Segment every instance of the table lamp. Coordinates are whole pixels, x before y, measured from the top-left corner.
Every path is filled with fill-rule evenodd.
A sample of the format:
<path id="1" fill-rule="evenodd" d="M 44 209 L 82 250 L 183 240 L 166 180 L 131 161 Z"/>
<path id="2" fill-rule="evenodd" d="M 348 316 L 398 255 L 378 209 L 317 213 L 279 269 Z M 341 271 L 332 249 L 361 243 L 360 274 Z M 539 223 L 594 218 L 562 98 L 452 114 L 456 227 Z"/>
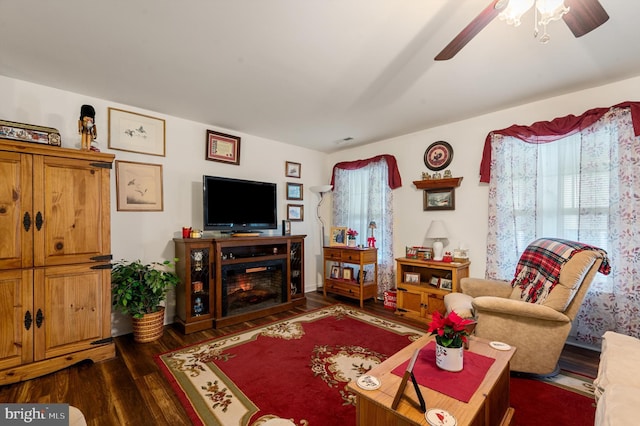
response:
<path id="1" fill-rule="evenodd" d="M 434 220 L 428 229 L 426 237 L 434 240 L 433 243 L 433 260 L 438 261 L 442 261 L 443 257 L 443 244 L 441 240 L 448 238 L 448 234 L 443 222 L 439 220 Z"/>

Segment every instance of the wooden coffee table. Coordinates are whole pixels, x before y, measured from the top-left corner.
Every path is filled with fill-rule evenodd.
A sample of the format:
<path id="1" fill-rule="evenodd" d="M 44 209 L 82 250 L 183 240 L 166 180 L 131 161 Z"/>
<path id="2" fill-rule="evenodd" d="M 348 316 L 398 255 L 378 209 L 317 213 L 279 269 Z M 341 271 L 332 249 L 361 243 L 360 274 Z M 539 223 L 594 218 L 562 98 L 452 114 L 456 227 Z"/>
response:
<path id="1" fill-rule="evenodd" d="M 481 426 L 510 425 L 514 410 L 510 407 L 509 394 L 510 375 L 509 362 L 515 351 L 515 347 L 505 351 L 493 349 L 486 340 L 471 336 L 469 348 L 470 351 L 496 359 L 488 371 L 483 381 L 467 404 L 421 385 L 421 392 L 426 402 L 427 409 L 438 408 L 446 410 L 456 418 L 457 426 L 476 425 Z M 424 336 L 395 354 L 367 373 L 381 380 L 381 388 L 374 390 L 363 390 L 352 381 L 348 385 L 348 389 L 357 395 L 357 424 L 364 426 L 387 426 L 428 425 L 423 412 L 421 411 L 418 398 L 413 386 L 409 382 L 404 391 L 404 395 L 395 411 L 391 407 L 402 378 L 392 373 L 394 368 L 411 358 L 416 349 L 424 347 L 435 336 Z"/>

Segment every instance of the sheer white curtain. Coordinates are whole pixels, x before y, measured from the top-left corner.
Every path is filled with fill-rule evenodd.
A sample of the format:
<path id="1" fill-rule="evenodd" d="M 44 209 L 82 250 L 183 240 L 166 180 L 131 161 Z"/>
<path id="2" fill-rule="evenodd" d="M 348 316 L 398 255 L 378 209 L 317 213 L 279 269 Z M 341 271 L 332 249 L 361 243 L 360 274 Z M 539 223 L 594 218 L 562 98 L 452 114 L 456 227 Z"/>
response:
<path id="1" fill-rule="evenodd" d="M 491 278 L 512 280 L 518 259 L 528 243 L 540 237 L 558 237 L 587 243 L 605 249 L 609 255 L 613 271 L 608 277 L 597 273 L 574 324 L 571 337 L 576 341 L 591 345 L 599 345 L 602 334 L 609 329 L 640 338 L 640 323 L 637 318 L 640 311 L 640 298 L 638 269 L 640 258 L 640 228 L 636 224 L 640 209 L 640 138 L 634 135 L 631 113 L 628 108 L 613 108 L 594 124 L 576 133 L 553 142 L 537 144 L 524 142 L 518 138 L 494 134 L 491 143 L 491 177 L 489 193 L 489 227 L 486 276 Z"/>
<path id="2" fill-rule="evenodd" d="M 389 168 L 385 159 L 372 162 L 363 167 L 355 169 L 334 168 L 333 213 L 333 225 L 348 227 L 354 229 L 358 232 L 357 243 L 366 246 L 367 238 L 370 233 L 369 224 L 372 220 L 376 223 L 375 235 L 378 252 L 378 298 L 382 297 L 385 291 L 396 286 L 393 276 L 394 263 L 392 241 L 393 212 L 392 203 L 392 190 L 389 186 Z"/>

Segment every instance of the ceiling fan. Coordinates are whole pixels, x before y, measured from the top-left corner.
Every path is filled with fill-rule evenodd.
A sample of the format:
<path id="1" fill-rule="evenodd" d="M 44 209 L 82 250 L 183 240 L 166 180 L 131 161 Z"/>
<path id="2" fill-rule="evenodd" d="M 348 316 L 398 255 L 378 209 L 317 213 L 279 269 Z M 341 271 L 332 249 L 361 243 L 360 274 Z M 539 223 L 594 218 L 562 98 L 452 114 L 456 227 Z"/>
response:
<path id="1" fill-rule="evenodd" d="M 563 0 L 569 12 L 563 11 L 562 18 L 574 35 L 576 37 L 580 37 L 590 32 L 605 23 L 610 18 L 598 0 Z M 508 0 L 494 0 L 459 33 L 434 59 L 440 61 L 451 59 L 485 27 L 495 18 L 501 14 L 511 2 Z M 529 0 L 524 2 L 530 4 L 526 7 L 525 11 L 533 5 L 538 14 L 538 3 L 546 3 L 541 0 L 533 1 Z M 548 40 L 548 35 L 546 33 L 542 36 Z M 552 3 L 563 3 L 556 1 Z"/>

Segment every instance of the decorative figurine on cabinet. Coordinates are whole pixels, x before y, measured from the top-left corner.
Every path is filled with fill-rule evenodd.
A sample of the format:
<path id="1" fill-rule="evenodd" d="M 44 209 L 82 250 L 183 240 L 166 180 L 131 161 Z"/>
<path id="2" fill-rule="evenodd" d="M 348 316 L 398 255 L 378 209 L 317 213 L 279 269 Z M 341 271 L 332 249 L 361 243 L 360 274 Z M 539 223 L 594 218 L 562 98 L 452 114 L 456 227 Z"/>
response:
<path id="1" fill-rule="evenodd" d="M 90 105 L 82 105 L 78 125 L 78 132 L 82 135 L 81 144 L 81 150 L 86 151 L 92 150 L 91 144 L 97 137 L 97 129 L 95 123 L 95 109 Z M 97 150 L 97 147 L 92 149 Z"/>
<path id="2" fill-rule="evenodd" d="M 197 297 L 195 300 L 193 311 L 195 315 L 201 315 L 203 311 L 203 304 L 200 297 Z"/>
<path id="3" fill-rule="evenodd" d="M 372 220 L 369 224 L 369 228 L 371 231 L 371 236 L 367 238 L 367 246 L 370 248 L 375 248 L 375 244 L 376 240 L 374 236 L 374 229 L 376 229 L 376 223 L 373 221 Z"/>

